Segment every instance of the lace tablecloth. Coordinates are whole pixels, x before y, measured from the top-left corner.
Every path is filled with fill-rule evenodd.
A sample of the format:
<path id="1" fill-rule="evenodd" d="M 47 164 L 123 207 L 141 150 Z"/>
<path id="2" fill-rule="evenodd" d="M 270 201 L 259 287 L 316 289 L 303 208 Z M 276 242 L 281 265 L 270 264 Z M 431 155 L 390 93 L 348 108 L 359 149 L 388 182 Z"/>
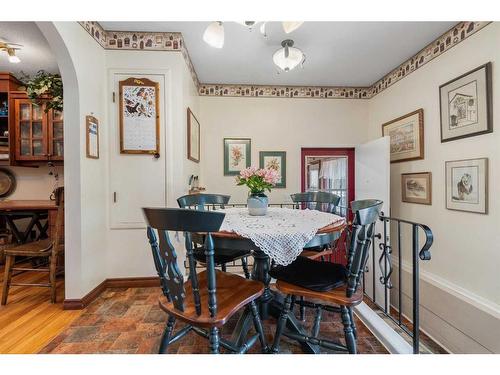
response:
<path id="1" fill-rule="evenodd" d="M 243 237 L 248 238 L 279 265 L 287 265 L 293 262 L 302 251 L 304 246 L 314 237 L 318 230 L 328 225 L 345 220 L 341 217 L 336 215 L 313 210 L 305 210 L 270 207 L 266 216 L 249 216 L 247 208 L 230 208 L 222 210 L 226 215 L 220 230 L 228 232 L 234 232 Z"/>

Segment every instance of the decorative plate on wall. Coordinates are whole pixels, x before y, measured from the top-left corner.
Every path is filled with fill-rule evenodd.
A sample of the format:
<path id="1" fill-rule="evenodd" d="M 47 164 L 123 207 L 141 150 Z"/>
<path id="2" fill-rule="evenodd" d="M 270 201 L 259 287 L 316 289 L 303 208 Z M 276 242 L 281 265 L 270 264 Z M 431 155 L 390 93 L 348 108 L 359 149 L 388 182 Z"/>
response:
<path id="1" fill-rule="evenodd" d="M 10 170 L 4 168 L 0 168 L 0 198 L 4 198 L 9 196 L 15 191 L 16 185 L 16 181 L 15 177 Z"/>

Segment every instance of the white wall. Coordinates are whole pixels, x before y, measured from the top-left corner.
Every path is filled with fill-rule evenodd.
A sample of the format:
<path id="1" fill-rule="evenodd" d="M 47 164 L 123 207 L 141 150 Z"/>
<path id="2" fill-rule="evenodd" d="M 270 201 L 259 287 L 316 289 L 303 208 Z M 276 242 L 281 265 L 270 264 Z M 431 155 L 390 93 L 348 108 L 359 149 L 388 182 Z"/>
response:
<path id="1" fill-rule="evenodd" d="M 499 180 L 500 162 L 500 133 L 498 126 L 500 115 L 497 98 L 500 94 L 500 51 L 496 46 L 500 37 L 500 23 L 492 23 L 487 27 L 370 100 L 369 105 L 369 125 L 366 129 L 372 139 L 381 136 L 381 124 L 419 108 L 424 108 L 425 159 L 416 161 L 391 164 L 391 207 L 393 216 L 424 223 L 430 226 L 434 234 L 431 262 L 422 262 L 422 270 L 426 278 L 422 287 L 422 306 L 429 312 L 422 322 L 423 328 L 452 350 L 461 352 L 500 351 L 500 280 L 497 275 L 500 262 L 500 184 Z M 493 62 L 494 133 L 445 143 L 440 143 L 439 85 L 489 61 Z M 447 210 L 445 206 L 445 161 L 481 157 L 489 157 L 489 215 Z M 433 197 L 431 206 L 401 203 L 400 173 L 432 171 Z M 434 325 L 435 318 L 449 323 L 455 331 L 444 334 L 445 325 Z M 459 303 L 442 303 L 452 296 L 471 306 L 461 308 Z M 493 320 L 477 319 L 485 310 Z M 496 341 L 485 335 L 496 335 Z M 483 330 L 487 321 L 489 327 Z"/>
<path id="2" fill-rule="evenodd" d="M 5 199 L 10 199 L 33 200 L 33 199 L 40 200 L 49 199 L 50 195 L 54 189 L 56 184 L 55 173 L 58 174 L 59 186 L 63 185 L 64 179 L 63 166 L 58 166 L 53 168 L 49 168 L 46 166 L 41 166 L 38 168 L 16 167 L 10 167 L 5 167 L 12 172 L 16 179 L 16 189 L 13 194 Z M 51 169 L 54 173 L 51 177 L 49 173 Z"/>
<path id="3" fill-rule="evenodd" d="M 300 155 L 301 147 L 333 147 L 354 146 L 367 140 L 366 127 L 368 120 L 368 102 L 363 100 L 297 99 L 273 98 L 200 97 L 201 153 L 202 176 L 200 184 L 207 187 L 207 192 L 230 194 L 234 203 L 245 203 L 248 192 L 244 186 L 236 186 L 234 176 L 223 176 L 223 138 L 232 137 L 251 138 L 252 165 L 259 167 L 259 151 L 287 151 L 287 186 L 283 189 L 274 189 L 269 195 L 271 203 L 290 202 L 289 195 L 300 191 Z"/>

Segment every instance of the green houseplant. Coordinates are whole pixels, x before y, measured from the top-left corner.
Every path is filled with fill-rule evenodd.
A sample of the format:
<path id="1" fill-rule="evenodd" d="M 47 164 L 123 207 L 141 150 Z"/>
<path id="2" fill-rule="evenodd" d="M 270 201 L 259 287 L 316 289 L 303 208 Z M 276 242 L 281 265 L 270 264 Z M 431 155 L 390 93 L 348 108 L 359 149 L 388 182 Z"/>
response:
<path id="1" fill-rule="evenodd" d="M 35 75 L 31 77 L 25 74 L 23 76 L 20 80 L 22 81 L 26 89 L 27 94 L 29 98 L 34 104 L 39 105 L 45 102 L 45 112 L 47 112 L 51 109 L 58 111 L 63 111 L 63 87 L 61 75 L 49 73 L 43 70 L 39 70 Z"/>

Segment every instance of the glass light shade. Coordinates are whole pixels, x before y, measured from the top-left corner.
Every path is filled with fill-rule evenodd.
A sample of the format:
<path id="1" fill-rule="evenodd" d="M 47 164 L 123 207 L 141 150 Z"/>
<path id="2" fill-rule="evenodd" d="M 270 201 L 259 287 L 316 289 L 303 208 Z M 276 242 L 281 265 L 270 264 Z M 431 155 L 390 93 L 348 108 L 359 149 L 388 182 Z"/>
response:
<path id="1" fill-rule="evenodd" d="M 302 62 L 304 57 L 303 53 L 300 49 L 292 47 L 288 47 L 288 56 L 286 56 L 286 48 L 282 48 L 275 52 L 273 56 L 273 62 L 283 71 L 287 72 L 293 69 Z"/>
<path id="2" fill-rule="evenodd" d="M 15 55 L 15 51 L 12 49 L 8 49 L 7 51 L 8 55 L 8 59 L 10 63 L 19 63 L 21 61 L 18 56 Z"/>
<path id="3" fill-rule="evenodd" d="M 284 31 L 288 34 L 294 31 L 300 27 L 304 22 L 302 21 L 283 21 L 282 23 Z"/>
<path id="4" fill-rule="evenodd" d="M 213 22 L 209 24 L 205 31 L 203 35 L 203 39 L 206 43 L 215 48 L 222 48 L 224 44 L 224 28 L 222 22 Z"/>

